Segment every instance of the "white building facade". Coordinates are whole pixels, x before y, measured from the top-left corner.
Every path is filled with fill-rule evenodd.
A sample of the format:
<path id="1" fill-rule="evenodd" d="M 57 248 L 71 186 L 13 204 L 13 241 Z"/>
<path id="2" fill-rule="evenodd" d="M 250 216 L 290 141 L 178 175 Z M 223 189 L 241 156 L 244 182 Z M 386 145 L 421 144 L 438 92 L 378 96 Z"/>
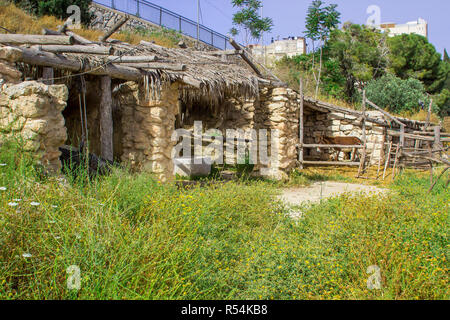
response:
<path id="1" fill-rule="evenodd" d="M 252 55 L 260 62 L 265 64 L 270 65 L 286 56 L 291 57 L 298 55 L 306 54 L 306 40 L 302 37 L 289 37 L 281 40 L 272 40 L 271 44 L 264 46 L 257 44 L 253 45 L 249 45 Z"/>
<path id="2" fill-rule="evenodd" d="M 403 34 L 417 34 L 428 38 L 428 25 L 427 21 L 421 18 L 417 18 L 419 19 L 415 21 L 407 22 L 406 24 L 384 23 L 378 26 L 379 29 L 388 33 L 391 37 Z"/>

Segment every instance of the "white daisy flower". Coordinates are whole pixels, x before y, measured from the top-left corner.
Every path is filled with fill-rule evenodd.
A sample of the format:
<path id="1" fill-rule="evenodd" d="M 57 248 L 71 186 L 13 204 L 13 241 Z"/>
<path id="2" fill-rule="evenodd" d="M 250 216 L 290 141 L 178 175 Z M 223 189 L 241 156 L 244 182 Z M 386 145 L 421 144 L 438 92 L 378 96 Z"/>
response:
<path id="1" fill-rule="evenodd" d="M 58 208 L 58 206 L 56 205 L 51 205 L 52 208 Z"/>
<path id="2" fill-rule="evenodd" d="M 18 205 L 18 203 L 16 202 L 10 202 L 9 201 L 8 206 L 14 207 Z"/>
<path id="3" fill-rule="evenodd" d="M 8 189 L 5 187 L 0 187 L 0 191 L 5 191 Z"/>
<path id="4" fill-rule="evenodd" d="M 38 206 L 41 204 L 38 202 L 31 202 L 30 205 L 33 206 Z"/>
<path id="5" fill-rule="evenodd" d="M 29 258 L 33 256 L 29 253 L 24 253 L 21 255 L 25 258 Z"/>
<path id="6" fill-rule="evenodd" d="M 4 163 L 0 163 L 0 167 L 6 166 L 8 164 Z"/>

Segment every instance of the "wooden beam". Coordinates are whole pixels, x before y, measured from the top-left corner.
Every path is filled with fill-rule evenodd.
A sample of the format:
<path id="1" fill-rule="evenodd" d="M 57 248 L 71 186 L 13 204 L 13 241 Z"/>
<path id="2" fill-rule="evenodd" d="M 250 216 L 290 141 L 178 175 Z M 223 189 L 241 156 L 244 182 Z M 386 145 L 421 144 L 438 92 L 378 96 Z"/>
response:
<path id="1" fill-rule="evenodd" d="M 72 45 L 74 42 L 74 38 L 70 36 L 60 35 L 40 35 L 18 34 L 0 34 L 0 43 L 5 43 L 18 45 L 23 44 L 39 44 L 68 45 Z"/>
<path id="2" fill-rule="evenodd" d="M 125 15 L 103 36 L 98 39 L 102 42 L 104 42 L 121 27 L 129 20 L 129 16 L 127 15 Z"/>
<path id="3" fill-rule="evenodd" d="M 16 48 L 21 51 L 20 55 L 14 57 L 15 62 L 22 62 L 33 65 L 39 65 L 48 67 L 52 67 L 56 69 L 63 69 L 77 72 L 82 71 L 95 75 L 108 75 L 114 78 L 132 81 L 137 81 L 142 79 L 143 74 L 140 70 L 133 68 L 110 64 L 102 67 L 86 68 L 84 69 L 81 61 L 69 59 L 49 52 L 44 52 L 32 49 L 22 48 Z M 2 56 L 2 51 L 9 50 L 11 47 L 0 47 L 0 56 Z"/>
<path id="4" fill-rule="evenodd" d="M 113 161 L 113 120 L 112 109 L 111 76 L 101 76 L 101 94 L 100 109 L 100 133 L 101 153 L 101 157 L 109 161 Z"/>
<path id="5" fill-rule="evenodd" d="M 74 37 L 75 43 L 77 43 L 87 45 L 96 44 L 96 43 L 85 38 L 71 31 L 67 31 L 66 30 L 65 35 Z M 64 35 L 63 33 L 49 29 L 45 28 L 42 29 L 42 34 L 45 35 Z"/>
<path id="6" fill-rule="evenodd" d="M 327 165 L 340 166 L 359 166 L 360 164 L 360 162 L 350 162 L 340 161 L 342 162 L 336 161 L 314 161 L 304 160 L 303 163 L 304 164 L 320 165 L 324 165 L 329 166 Z"/>
<path id="7" fill-rule="evenodd" d="M 106 61 L 116 63 L 135 63 L 148 62 L 152 62 L 157 61 L 157 57 L 154 55 L 150 55 L 152 56 L 110 56 L 106 57 Z"/>
<path id="8" fill-rule="evenodd" d="M 68 46 L 66 45 L 36 45 L 31 48 L 35 49 L 48 52 L 59 53 L 81 53 L 88 54 L 107 55 L 111 55 L 113 52 L 113 47 L 99 46 L 75 45 Z"/>
<path id="9" fill-rule="evenodd" d="M 161 70 L 180 71 L 186 71 L 186 65 L 182 64 L 178 64 L 158 63 L 122 63 L 121 65 L 129 67 L 144 69 L 157 69 Z"/>
<path id="10" fill-rule="evenodd" d="M 395 122 L 399 125 L 402 126 L 402 125 L 405 126 L 405 124 L 400 121 L 395 117 L 390 114 L 381 108 L 377 106 L 377 105 L 366 99 L 367 104 L 368 104 L 380 112 L 391 120 Z"/>
<path id="11" fill-rule="evenodd" d="M 218 56 L 236 55 L 240 55 L 244 53 L 244 51 L 242 50 L 217 50 L 219 51 L 215 51 L 199 52 L 202 54 Z"/>
<path id="12" fill-rule="evenodd" d="M 306 148 L 317 148 L 321 149 L 336 148 L 341 148 L 341 149 L 346 148 L 350 148 L 361 149 L 365 147 L 362 145 L 343 145 L 335 144 L 337 145 L 317 144 L 303 144 L 303 147 Z"/>
<path id="13" fill-rule="evenodd" d="M 234 41 L 234 39 L 230 38 L 229 41 L 232 46 L 237 50 L 239 50 L 243 52 L 239 54 L 245 62 L 254 70 L 257 75 L 263 78 L 264 77 L 256 66 L 248 57 L 239 44 Z"/>

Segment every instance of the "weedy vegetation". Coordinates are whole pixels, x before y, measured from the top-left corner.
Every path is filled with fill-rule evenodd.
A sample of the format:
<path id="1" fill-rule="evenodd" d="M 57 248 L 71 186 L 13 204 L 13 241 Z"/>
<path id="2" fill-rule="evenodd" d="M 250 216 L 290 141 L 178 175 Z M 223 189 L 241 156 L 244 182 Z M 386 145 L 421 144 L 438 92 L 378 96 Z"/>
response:
<path id="1" fill-rule="evenodd" d="M 162 184 L 146 173 L 135 174 L 123 169 L 114 169 L 109 176 L 90 179 L 78 172 L 77 177 L 47 176 L 21 148 L 18 142 L 4 142 L 0 150 L 0 299 L 449 299 L 448 266 L 448 217 L 449 211 L 448 192 L 443 182 L 439 183 L 430 195 L 426 192 L 429 185 L 428 179 L 409 173 L 402 174 L 390 187 L 393 191 L 384 196 L 346 195 L 323 201 L 306 209 L 302 219 L 292 219 L 287 214 L 289 208 L 274 200 L 280 186 L 269 182 L 245 180 L 188 189 L 177 188 L 174 184 Z M 372 265 L 379 266 L 381 275 L 381 290 L 369 290 L 367 268 Z M 79 266 L 81 281 L 80 289 L 67 289 L 68 267 Z M 305 182 L 325 178 L 319 174 L 307 173 L 296 177 Z"/>

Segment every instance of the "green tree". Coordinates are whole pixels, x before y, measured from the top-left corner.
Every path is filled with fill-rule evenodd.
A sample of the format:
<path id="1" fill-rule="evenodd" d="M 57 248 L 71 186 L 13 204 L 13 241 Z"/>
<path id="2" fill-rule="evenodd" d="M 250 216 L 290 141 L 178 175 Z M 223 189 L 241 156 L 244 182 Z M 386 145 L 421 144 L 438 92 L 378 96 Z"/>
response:
<path id="1" fill-rule="evenodd" d="M 80 8 L 81 14 L 81 23 L 87 24 L 91 21 L 92 17 L 91 13 L 89 11 L 89 6 L 92 2 L 92 0 L 25 0 L 14 0 L 14 3 L 20 7 L 35 15 L 41 16 L 44 15 L 51 15 L 64 20 L 68 18 L 71 14 L 67 14 L 67 8 L 72 5 L 76 5 Z"/>
<path id="2" fill-rule="evenodd" d="M 420 108 L 420 102 L 423 102 L 427 106 L 430 100 L 425 91 L 424 85 L 418 79 L 411 78 L 404 80 L 397 77 L 391 74 L 388 74 L 380 78 L 368 82 L 366 86 L 366 95 L 368 99 L 382 108 L 394 113 L 411 112 L 418 112 Z"/>
<path id="3" fill-rule="evenodd" d="M 362 86 L 371 79 L 378 78 L 386 74 L 388 62 L 388 55 L 389 51 L 386 42 L 387 35 L 383 34 L 375 29 L 364 26 L 348 23 L 347 22 L 342 30 L 333 30 L 327 43 L 324 50 L 327 59 L 334 61 L 339 66 L 340 72 L 345 81 L 345 95 L 350 100 L 354 100 L 357 92 L 355 86 Z"/>
<path id="4" fill-rule="evenodd" d="M 444 49 L 444 56 L 443 60 L 446 62 L 450 63 L 450 58 L 448 54 L 446 49 Z"/>
<path id="5" fill-rule="evenodd" d="M 323 63 L 323 45 L 326 41 L 331 31 L 337 27 L 340 22 L 340 13 L 336 10 L 337 6 L 336 4 L 331 4 L 327 6 L 324 6 L 324 2 L 320 0 L 314 0 L 309 7 L 306 19 L 305 32 L 306 37 L 312 41 L 313 47 L 313 51 L 315 51 L 315 41 L 320 40 L 320 58 L 318 74 L 317 77 L 314 68 L 314 58 L 313 61 L 313 74 L 316 81 L 316 86 L 315 95 L 317 98 L 320 83 Z"/>
<path id="6" fill-rule="evenodd" d="M 441 55 L 437 52 L 435 48 L 425 37 L 415 34 L 405 34 L 390 38 L 388 42 L 390 50 L 390 71 L 402 79 L 414 78 L 420 80 L 425 86 L 426 90 L 430 93 L 437 93 L 441 91 L 450 71 L 450 64 L 441 60 Z"/>
<path id="7" fill-rule="evenodd" d="M 433 97 L 433 112 L 434 112 L 440 116 L 441 118 L 445 117 L 450 116 L 450 90 L 446 89 L 443 89 L 441 93 L 434 96 Z"/>
<path id="8" fill-rule="evenodd" d="M 245 32 L 245 39 L 247 46 L 250 39 L 259 39 L 263 32 L 268 32 L 272 30 L 273 24 L 273 20 L 268 17 L 261 18 L 258 12 L 261 9 L 262 5 L 261 1 L 257 0 L 232 0 L 233 7 L 241 8 L 239 11 L 233 15 L 233 25 L 235 26 L 230 31 L 233 36 L 239 35 L 239 31 L 237 28 L 243 29 Z"/>

